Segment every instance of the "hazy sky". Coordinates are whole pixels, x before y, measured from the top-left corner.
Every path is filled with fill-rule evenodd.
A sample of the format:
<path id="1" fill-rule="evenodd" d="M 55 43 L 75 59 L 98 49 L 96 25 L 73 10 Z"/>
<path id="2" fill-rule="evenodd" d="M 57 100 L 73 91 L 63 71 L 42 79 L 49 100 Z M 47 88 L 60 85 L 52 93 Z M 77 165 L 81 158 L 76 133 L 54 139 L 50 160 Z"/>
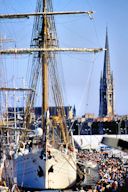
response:
<path id="1" fill-rule="evenodd" d="M 110 54 L 111 71 L 113 71 L 114 79 L 114 98 L 115 114 L 128 114 L 128 67 L 127 63 L 128 59 L 128 20 L 128 1 L 126 0 L 57 0 L 53 0 L 55 11 L 78 10 L 92 10 L 96 12 L 93 16 L 93 20 L 86 15 L 60 16 L 55 18 L 59 41 L 60 41 L 60 47 L 105 47 L 105 38 L 106 26 L 108 27 L 108 31 Z M 67 53 L 61 54 L 61 61 L 63 69 L 63 73 L 64 79 L 63 78 L 65 101 L 66 105 L 75 105 L 77 109 L 77 114 L 80 115 L 88 112 L 98 114 L 99 108 L 99 86 L 101 70 L 103 69 L 104 52 L 96 54 L 75 54 Z M 24 47 L 29 46 L 32 20 L 28 21 L 23 21 L 0 21 L 1 30 L 1 34 L 13 39 L 18 39 L 16 46 L 19 47 Z M 0 12 L 3 13 L 30 12 L 34 11 L 36 0 L 0 0 Z M 17 59 L 19 64 L 23 66 L 23 60 Z M 10 43 L 9 47 L 14 46 Z M 22 72 L 19 68 L 19 74 Z M 12 68 L 8 69 L 12 71 Z"/>

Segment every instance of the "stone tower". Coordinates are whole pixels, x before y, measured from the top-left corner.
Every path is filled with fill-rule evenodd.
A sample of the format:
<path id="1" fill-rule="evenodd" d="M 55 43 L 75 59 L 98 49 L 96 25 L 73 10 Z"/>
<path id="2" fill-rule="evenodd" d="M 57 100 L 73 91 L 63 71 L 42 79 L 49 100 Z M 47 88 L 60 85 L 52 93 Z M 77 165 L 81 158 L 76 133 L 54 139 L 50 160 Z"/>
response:
<path id="1" fill-rule="evenodd" d="M 99 115 L 100 117 L 104 117 L 107 116 L 107 117 L 115 115 L 114 114 L 114 109 L 113 92 L 113 75 L 110 69 L 110 59 L 109 48 L 108 37 L 108 33 L 106 29 L 106 34 L 105 49 L 106 47 L 104 58 L 104 64 L 103 71 L 101 75 L 100 82 L 100 100 L 99 111 Z"/>
<path id="2" fill-rule="evenodd" d="M 74 104 L 73 111 L 73 117 L 76 117 L 76 109 Z"/>

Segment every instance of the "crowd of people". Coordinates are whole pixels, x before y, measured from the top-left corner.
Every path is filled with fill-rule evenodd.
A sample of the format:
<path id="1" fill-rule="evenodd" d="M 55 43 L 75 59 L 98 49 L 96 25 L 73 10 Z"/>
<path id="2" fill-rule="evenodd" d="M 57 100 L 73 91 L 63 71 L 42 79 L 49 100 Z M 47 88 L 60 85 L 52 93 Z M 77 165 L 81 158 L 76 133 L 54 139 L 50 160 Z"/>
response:
<path id="1" fill-rule="evenodd" d="M 78 159 L 81 159 L 83 162 L 90 161 L 98 166 L 98 178 L 96 181 L 94 175 L 90 175 L 91 178 L 92 176 L 92 181 L 95 180 L 95 182 L 92 182 L 92 185 L 88 186 L 89 185 L 85 185 L 81 191 L 81 192 L 84 191 L 92 192 L 90 191 L 97 192 L 128 192 L 128 160 L 125 161 L 125 165 L 124 162 L 123 157 L 118 157 L 109 152 L 101 151 L 92 150 L 94 151 L 85 150 L 87 151 L 80 151 L 78 154 Z"/>

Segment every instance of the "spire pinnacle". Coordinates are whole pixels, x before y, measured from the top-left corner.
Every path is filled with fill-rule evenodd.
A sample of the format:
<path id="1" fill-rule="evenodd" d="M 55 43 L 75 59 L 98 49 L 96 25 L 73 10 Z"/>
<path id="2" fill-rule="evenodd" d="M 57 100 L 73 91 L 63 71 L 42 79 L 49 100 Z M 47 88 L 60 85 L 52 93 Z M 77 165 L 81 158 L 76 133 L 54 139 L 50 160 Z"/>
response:
<path id="1" fill-rule="evenodd" d="M 106 26 L 106 34 L 105 47 L 106 51 L 105 49 L 104 61 L 104 65 L 103 74 L 104 79 L 106 79 L 107 81 L 109 74 L 110 76 L 110 58 L 109 49 L 108 34 L 108 30 Z"/>

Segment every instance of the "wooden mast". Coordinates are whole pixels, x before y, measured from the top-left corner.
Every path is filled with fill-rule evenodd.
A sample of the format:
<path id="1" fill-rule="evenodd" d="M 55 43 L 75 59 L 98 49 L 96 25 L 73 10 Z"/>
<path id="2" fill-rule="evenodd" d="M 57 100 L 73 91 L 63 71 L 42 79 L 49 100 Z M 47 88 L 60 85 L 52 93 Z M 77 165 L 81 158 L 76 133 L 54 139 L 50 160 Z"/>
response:
<path id="1" fill-rule="evenodd" d="M 46 116 L 48 109 L 48 65 L 47 61 L 48 57 L 48 53 L 47 52 L 43 52 L 42 55 L 42 126 L 44 133 L 45 138 L 44 139 L 46 142 L 47 133 L 46 120 Z M 47 16 L 45 13 L 43 16 L 42 36 L 43 42 L 43 48 L 47 48 L 47 37 L 48 33 L 47 28 Z M 46 0 L 43 0 L 43 12 L 47 13 L 46 12 L 47 7 L 46 3 Z"/>
<path id="2" fill-rule="evenodd" d="M 47 52 L 42 52 L 42 121 L 43 137 L 43 145 L 46 155 L 46 159 L 47 157 L 47 140 L 48 136 L 47 123 L 47 119 L 48 103 L 48 63 L 47 61 L 48 57 Z M 42 26 L 42 41 L 43 39 L 42 46 L 43 48 L 47 48 L 47 16 L 45 13 L 42 18 L 43 19 Z M 48 174 L 47 167 L 47 163 L 46 161 L 45 168 L 45 187 L 48 188 Z M 46 12 L 47 6 L 46 0 L 42 0 L 43 2 L 43 12 L 47 13 Z"/>

